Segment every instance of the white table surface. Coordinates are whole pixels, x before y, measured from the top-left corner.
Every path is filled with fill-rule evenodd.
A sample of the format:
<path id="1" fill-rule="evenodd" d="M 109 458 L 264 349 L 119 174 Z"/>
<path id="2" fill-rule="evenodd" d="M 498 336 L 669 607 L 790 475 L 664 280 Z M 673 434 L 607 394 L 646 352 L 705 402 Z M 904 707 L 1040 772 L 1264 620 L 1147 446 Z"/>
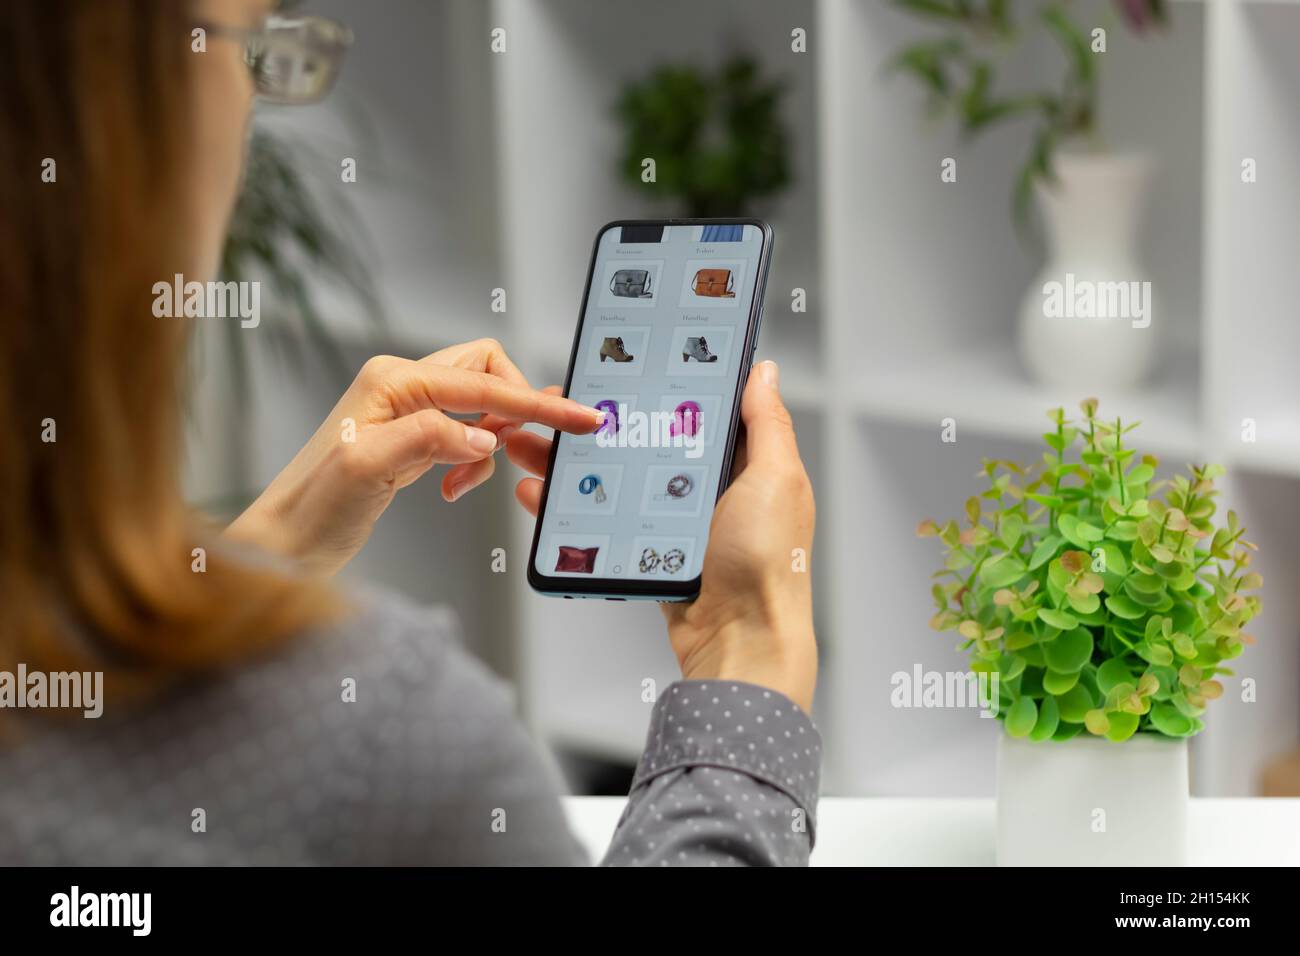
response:
<path id="1" fill-rule="evenodd" d="M 818 840 L 810 861 L 817 866 L 899 865 L 977 866 L 994 864 L 995 805 L 993 799 L 868 798 L 823 797 L 818 808 Z M 1192 799 L 1189 812 L 1189 864 L 1194 865 L 1300 866 L 1300 799 L 1269 798 L 1213 799 Z M 604 855 L 625 801 L 622 797 L 567 797 L 564 804 L 572 829 L 596 861 Z"/>

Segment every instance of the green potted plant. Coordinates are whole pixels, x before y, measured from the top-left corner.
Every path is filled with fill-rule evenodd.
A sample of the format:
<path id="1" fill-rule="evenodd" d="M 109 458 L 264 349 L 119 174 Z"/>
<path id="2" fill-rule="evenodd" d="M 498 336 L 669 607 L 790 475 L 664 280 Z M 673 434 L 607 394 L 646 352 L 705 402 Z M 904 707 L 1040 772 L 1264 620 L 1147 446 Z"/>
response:
<path id="1" fill-rule="evenodd" d="M 687 216 L 700 218 L 731 217 L 749 214 L 752 200 L 779 193 L 789 182 L 788 134 L 779 114 L 784 84 L 763 79 L 755 60 L 741 56 L 726 61 L 713 73 L 690 66 L 660 66 L 644 79 L 625 86 L 616 104 L 616 113 L 624 128 L 623 147 L 618 161 L 621 178 L 638 189 L 651 188 L 656 196 L 676 202 Z M 654 159 L 654 179 L 647 183 L 644 161 Z"/>
<path id="2" fill-rule="evenodd" d="M 1147 380 L 1158 355 L 1158 326 L 1150 324 L 1150 279 L 1137 254 L 1138 225 L 1152 165 L 1144 154 L 1108 150 L 1099 131 L 1100 75 L 1108 54 L 1109 32 L 1120 23 L 1133 34 L 1147 36 L 1167 21 L 1166 0 L 1115 0 L 1116 16 L 1108 18 L 1068 0 L 892 0 L 896 6 L 929 24 L 933 32 L 901 49 L 891 61 L 891 71 L 904 73 L 918 81 L 934 114 L 952 117 L 966 140 L 1012 124 L 1029 125 L 1032 142 L 1015 178 L 1014 201 L 1017 223 L 1024 224 L 1031 198 L 1036 198 L 1049 242 L 1048 259 L 1021 299 L 1018 347 L 1025 367 L 1038 379 L 1056 386 L 1117 389 L 1136 386 Z M 1045 301 L 1045 287 L 1051 282 L 1082 289 L 1128 282 L 1145 291 L 1145 315 L 1132 308 L 1082 308 L 1063 319 Z M 1001 65 L 1012 53 L 1029 45 L 1051 45 L 1059 55 L 1061 75 L 1042 85 L 1012 86 L 999 76 Z M 1072 355 L 1070 364 L 1056 360 L 1064 352 Z"/>
<path id="3" fill-rule="evenodd" d="M 1003 726 L 998 755 L 998 861 L 1018 865 L 1181 863 L 1186 855 L 1187 739 L 1201 731 L 1208 702 L 1225 691 L 1219 677 L 1234 673 L 1226 664 L 1254 640 L 1243 630 L 1260 609 L 1261 576 L 1250 568 L 1253 550 L 1232 510 L 1216 525 L 1218 465 L 1191 466 L 1190 474 L 1157 481 L 1157 460 L 1126 445 L 1126 437 L 1137 425 L 1097 418 L 1097 400 L 1088 398 L 1076 423 L 1054 408 L 1041 467 L 986 459 L 982 473 L 990 487 L 965 502 L 964 521 L 922 521 L 917 534 L 940 539 L 946 558 L 931 590 L 937 607 L 931 627 L 959 634 L 973 671 L 996 676 L 997 715 Z"/>

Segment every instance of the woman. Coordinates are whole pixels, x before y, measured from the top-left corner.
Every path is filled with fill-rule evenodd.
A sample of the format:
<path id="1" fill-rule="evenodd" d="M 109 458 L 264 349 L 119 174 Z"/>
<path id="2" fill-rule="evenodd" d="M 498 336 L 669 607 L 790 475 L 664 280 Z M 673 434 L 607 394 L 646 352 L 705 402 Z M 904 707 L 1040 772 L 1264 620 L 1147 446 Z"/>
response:
<path id="1" fill-rule="evenodd" d="M 0 863 L 578 863 L 585 857 L 565 826 L 554 781 L 513 716 L 507 690 L 458 647 L 450 614 L 417 609 L 386 593 L 340 594 L 327 580 L 359 550 L 396 492 L 443 462 L 443 495 L 452 501 L 493 476 L 496 450 L 536 476 L 544 473 L 549 441 L 518 427 L 528 421 L 575 433 L 594 430 L 600 413 L 528 384 L 497 343 L 484 339 L 412 361 L 382 356 L 368 362 L 313 439 L 224 534 L 195 523 L 179 493 L 180 374 L 190 320 L 153 315 L 155 282 L 213 277 L 240 179 L 243 145 L 255 92 L 292 102 L 322 93 L 337 65 L 303 38 L 329 34 L 267 23 L 269 0 L 201 0 L 195 3 L 44 0 L 7 8 L 0 36 L 0 299 L 5 333 L 0 348 L 0 595 L 0 671 L 105 671 L 102 718 L 32 721 L 0 710 Z M 809 575 L 792 570 L 792 549 L 811 547 L 815 508 L 772 363 L 760 364 L 744 393 L 738 476 L 715 511 L 699 600 L 664 610 L 683 680 L 662 691 L 609 863 L 804 863 L 811 847 L 821 744 L 809 717 L 816 672 Z M 515 489 L 520 503 L 535 514 L 542 482 L 527 476 Z M 344 419 L 355 421 L 355 441 L 343 441 Z M 480 416 L 468 426 L 447 413 Z"/>

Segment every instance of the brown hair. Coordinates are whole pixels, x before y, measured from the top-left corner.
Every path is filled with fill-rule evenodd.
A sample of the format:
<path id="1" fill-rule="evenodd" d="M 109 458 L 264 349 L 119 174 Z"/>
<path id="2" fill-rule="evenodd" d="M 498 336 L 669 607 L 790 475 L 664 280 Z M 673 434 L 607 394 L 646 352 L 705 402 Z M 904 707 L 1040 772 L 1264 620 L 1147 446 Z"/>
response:
<path id="1" fill-rule="evenodd" d="M 53 670 L 96 664 L 111 675 L 153 676 L 205 667 L 275 644 L 334 609 L 324 585 L 283 572 L 240 564 L 192 517 L 180 494 L 181 382 L 190 320 L 154 317 L 152 285 L 186 270 L 187 171 L 190 45 L 187 4 L 164 0 L 45 0 L 7 5 L 0 37 L 0 481 L 0 667 L 21 662 Z M 193 548 L 206 548 L 206 572 L 192 571 Z M 55 160 L 56 182 L 42 181 L 46 159 Z"/>

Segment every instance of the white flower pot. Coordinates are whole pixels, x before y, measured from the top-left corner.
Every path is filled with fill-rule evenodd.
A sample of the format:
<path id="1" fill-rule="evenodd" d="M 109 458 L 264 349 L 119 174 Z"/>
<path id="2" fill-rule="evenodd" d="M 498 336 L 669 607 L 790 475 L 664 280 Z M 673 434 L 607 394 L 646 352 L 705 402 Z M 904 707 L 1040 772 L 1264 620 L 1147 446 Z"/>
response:
<path id="1" fill-rule="evenodd" d="M 1040 382 L 1089 394 L 1129 390 L 1149 379 L 1157 350 L 1157 334 L 1164 318 L 1148 274 L 1136 258 L 1137 229 L 1149 175 L 1149 162 L 1142 156 L 1130 154 L 1064 154 L 1054 158 L 1056 183 L 1036 182 L 1036 197 L 1049 241 L 1048 261 L 1024 294 L 1019 313 L 1019 349 L 1026 368 Z"/>
<path id="2" fill-rule="evenodd" d="M 1181 866 L 1186 864 L 1189 786 L 1187 741 L 1140 733 L 1121 744 L 1084 734 L 1064 742 L 1037 742 L 1000 735 L 997 759 L 997 864 L 1013 866 Z"/>

